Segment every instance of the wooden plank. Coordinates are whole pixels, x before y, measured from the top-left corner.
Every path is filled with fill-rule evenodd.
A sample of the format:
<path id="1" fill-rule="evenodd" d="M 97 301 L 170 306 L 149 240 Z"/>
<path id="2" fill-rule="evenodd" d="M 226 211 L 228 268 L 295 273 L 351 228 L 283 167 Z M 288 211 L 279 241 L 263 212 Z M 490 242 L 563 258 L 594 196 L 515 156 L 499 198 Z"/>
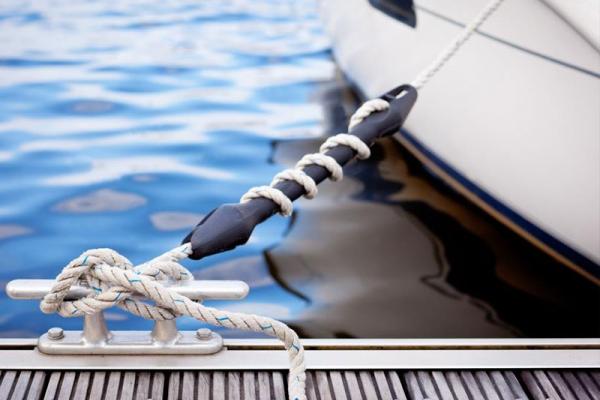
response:
<path id="1" fill-rule="evenodd" d="M 562 399 L 569 400 L 577 400 L 573 394 L 567 382 L 566 382 L 558 371 L 548 371 L 544 373 L 549 377 L 549 379 L 552 383 L 554 387 L 561 396 Z"/>
<path id="2" fill-rule="evenodd" d="M 407 385 L 407 390 L 410 398 L 414 400 L 422 400 L 425 398 L 423 393 L 420 387 L 416 373 L 413 371 L 407 371 L 404 375 Z"/>
<path id="3" fill-rule="evenodd" d="M 316 382 L 316 388 L 318 393 L 321 400 L 333 400 L 333 395 L 329 384 L 329 380 L 327 374 L 327 372 L 323 371 L 316 371 L 314 374 Z"/>
<path id="4" fill-rule="evenodd" d="M 453 399 L 455 398 L 450 387 L 448 382 L 443 372 L 439 371 L 432 371 L 431 374 L 432 380 L 436 387 L 437 391 L 442 399 Z"/>
<path id="5" fill-rule="evenodd" d="M 307 371 L 306 374 L 306 391 L 307 399 L 310 400 L 318 400 L 317 393 L 315 378 L 312 372 Z"/>
<path id="6" fill-rule="evenodd" d="M 416 371 L 416 378 L 423 393 L 425 398 L 433 400 L 440 400 L 436 389 L 436 385 L 430 372 L 426 371 Z"/>
<path id="7" fill-rule="evenodd" d="M 14 386 L 17 375 L 17 371 L 5 371 L 2 377 L 2 380 L 0 384 L 0 400 L 8 400 L 11 395 L 13 386 Z"/>
<path id="8" fill-rule="evenodd" d="M 522 371 L 520 375 L 527 389 L 531 396 L 536 400 L 541 400 L 539 399 L 547 400 L 548 398 L 542 388 L 538 383 L 533 374 L 529 371 Z"/>
<path id="9" fill-rule="evenodd" d="M 592 371 L 591 370 L 590 374 L 596 384 L 595 388 L 600 389 L 600 371 L 596 370 Z"/>
<path id="10" fill-rule="evenodd" d="M 272 372 L 273 391 L 273 395 L 275 400 L 286 400 L 287 398 L 286 391 L 283 374 L 280 372 Z"/>
<path id="11" fill-rule="evenodd" d="M 257 397 L 261 400 L 271 400 L 270 384 L 269 379 L 269 373 L 264 371 L 259 371 L 261 372 L 257 372 L 257 376 L 258 390 L 259 396 Z"/>
<path id="12" fill-rule="evenodd" d="M 58 372 L 53 372 L 50 376 L 48 382 L 45 393 L 44 400 L 54 400 L 58 390 L 60 381 L 62 377 L 62 373 Z"/>
<path id="13" fill-rule="evenodd" d="M 449 385 L 454 395 L 454 399 L 459 400 L 469 400 L 469 395 L 468 395 L 459 373 L 460 372 L 450 371 L 445 374 L 445 375 L 450 385 Z"/>
<path id="14" fill-rule="evenodd" d="M 184 372 L 183 373 L 181 387 L 181 400 L 195 400 L 195 388 L 196 384 L 195 373 L 188 371 Z"/>
<path id="15" fill-rule="evenodd" d="M 241 386 L 241 376 L 239 372 L 228 372 L 228 400 L 242 400 L 241 391 L 240 392 Z"/>
<path id="16" fill-rule="evenodd" d="M 311 371 L 307 372 L 307 399 L 312 400 L 395 400 L 444 400 L 448 399 L 523 400 L 530 398 L 534 400 L 600 400 L 600 375 L 598 371 L 578 370 L 556 371 L 521 371 L 520 375 L 528 394 L 513 371 L 408 371 L 404 373 L 406 384 L 406 389 L 397 371 Z M 49 400 L 149 400 L 163 399 L 164 380 L 168 379 L 167 398 L 175 400 L 287 400 L 285 374 L 279 371 L 231 371 L 171 372 L 167 377 L 162 373 L 113 371 L 108 373 L 83 371 L 54 372 L 48 375 L 41 371 L 0 371 L 0 400 L 39 400 L 42 396 Z"/>
<path id="17" fill-rule="evenodd" d="M 376 385 L 381 399 L 384 400 L 394 400 L 388 383 L 386 375 L 384 371 L 374 371 L 373 375 L 374 375 Z"/>
<path id="18" fill-rule="evenodd" d="M 94 372 L 92 379 L 92 385 L 89 398 L 91 400 L 98 400 L 103 399 L 104 390 L 105 382 L 107 377 L 107 373 L 102 371 Z"/>
<path id="19" fill-rule="evenodd" d="M 257 400 L 256 392 L 256 388 L 255 373 L 246 371 L 242 373 L 244 400 Z"/>
<path id="20" fill-rule="evenodd" d="M 548 378 L 539 371 L 524 371 L 520 374 L 529 392 L 535 400 L 560 399 L 559 395 L 554 388 Z"/>
<path id="21" fill-rule="evenodd" d="M 493 400 L 501 400 L 496 388 L 496 385 L 494 384 L 487 371 L 476 371 L 474 374 L 475 379 L 479 382 L 479 386 L 483 391 L 486 399 Z"/>
<path id="22" fill-rule="evenodd" d="M 163 398 L 164 390 L 165 374 L 161 372 L 156 372 L 152 374 L 151 383 L 152 381 L 151 392 L 151 400 L 162 400 Z"/>
<path id="23" fill-rule="evenodd" d="M 499 397 L 503 400 L 512 400 L 518 398 L 513 391 L 511 387 L 504 376 L 501 371 L 492 371 L 489 373 L 489 377 L 497 391 Z"/>
<path id="24" fill-rule="evenodd" d="M 135 395 L 134 400 L 147 400 L 152 397 L 150 392 L 151 380 L 151 372 L 142 371 L 137 374 L 137 386 L 135 391 Z"/>
<path id="25" fill-rule="evenodd" d="M 226 384 L 225 373 L 218 371 L 213 373 L 212 380 L 213 384 L 212 385 L 212 400 L 226 400 Z"/>
<path id="26" fill-rule="evenodd" d="M 584 387 L 581 383 L 572 372 L 568 371 L 563 372 L 563 377 L 573 392 L 576 398 L 580 400 L 590 400 L 592 399 Z"/>
<path id="27" fill-rule="evenodd" d="M 63 375 L 62 382 L 61 382 L 57 400 L 69 400 L 74 386 L 76 376 L 76 372 L 64 372 Z"/>
<path id="28" fill-rule="evenodd" d="M 496 384 L 501 396 L 504 396 L 503 399 L 508 399 L 523 400 L 528 398 L 528 397 L 516 376 L 512 371 L 493 371 L 492 374 L 492 379 L 496 380 Z"/>
<path id="29" fill-rule="evenodd" d="M 202 371 L 198 372 L 196 376 L 197 400 L 209 400 L 211 391 L 211 376 L 209 372 Z"/>
<path id="30" fill-rule="evenodd" d="M 91 373 L 87 371 L 83 371 L 78 374 L 74 389 L 72 400 L 87 400 L 88 396 L 87 392 L 89 387 L 91 377 Z"/>
<path id="31" fill-rule="evenodd" d="M 471 371 L 461 371 L 459 375 L 464 383 L 465 389 L 470 395 L 473 398 L 485 398 L 483 392 L 481 391 L 473 374 Z"/>
<path id="32" fill-rule="evenodd" d="M 30 400 L 37 400 L 41 399 L 44 389 L 44 385 L 46 378 L 46 373 L 43 371 L 36 371 L 33 376 L 28 388 L 27 399 Z"/>
<path id="33" fill-rule="evenodd" d="M 27 391 L 32 374 L 31 371 L 21 371 L 18 375 L 15 385 L 12 392 L 11 400 L 24 400 L 27 393 Z"/>
<path id="34" fill-rule="evenodd" d="M 388 375 L 394 394 L 394 399 L 397 400 L 407 400 L 406 391 L 405 391 L 398 374 L 396 371 L 390 371 L 389 370 Z"/>
<path id="35" fill-rule="evenodd" d="M 579 380 L 582 384 L 588 394 L 595 400 L 600 399 L 600 383 L 596 383 L 594 379 L 592 374 L 587 371 L 578 371 L 575 375 Z"/>
<path id="36" fill-rule="evenodd" d="M 348 400 L 342 374 L 340 371 L 330 371 L 330 378 L 332 386 L 334 396 L 336 400 Z"/>
<path id="37" fill-rule="evenodd" d="M 122 400 L 133 400 L 135 387 L 136 377 L 136 372 L 129 371 L 124 373 L 122 377 L 121 391 L 119 399 Z"/>
<path id="38" fill-rule="evenodd" d="M 108 380 L 105 389 L 104 400 L 117 400 L 118 398 L 122 372 L 114 371 L 108 373 Z"/>
<path id="39" fill-rule="evenodd" d="M 366 399 L 377 399 L 377 394 L 371 373 L 368 371 L 360 371 L 359 374 L 360 381 L 362 385 L 363 391 Z"/>
<path id="40" fill-rule="evenodd" d="M 363 400 L 363 396 L 361 391 L 356 372 L 352 371 L 344 371 L 344 377 L 346 381 L 349 395 L 351 400 Z"/>
<path id="41" fill-rule="evenodd" d="M 181 372 L 171 372 L 169 375 L 167 389 L 167 396 L 168 400 L 179 400 L 180 390 Z"/>

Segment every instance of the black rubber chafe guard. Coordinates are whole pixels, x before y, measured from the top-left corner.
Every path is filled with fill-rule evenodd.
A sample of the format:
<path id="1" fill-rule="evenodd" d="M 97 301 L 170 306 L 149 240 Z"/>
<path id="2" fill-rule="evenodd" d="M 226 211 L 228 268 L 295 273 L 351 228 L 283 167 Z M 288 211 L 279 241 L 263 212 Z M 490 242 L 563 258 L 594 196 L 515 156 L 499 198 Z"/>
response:
<path id="1" fill-rule="evenodd" d="M 182 243 L 191 242 L 193 254 L 189 257 L 196 260 L 207 256 L 229 250 L 247 242 L 255 226 L 272 216 L 279 210 L 279 206 L 269 199 L 263 198 L 256 198 L 244 203 L 225 204 L 218 207 L 204 217 L 192 231 L 185 238 Z M 353 128 L 351 134 L 357 136 L 370 147 L 374 144 L 377 139 L 396 133 L 401 127 L 416 101 L 417 97 L 417 92 L 415 88 L 409 85 L 402 85 L 384 94 L 381 98 L 389 102 L 390 106 L 387 110 L 374 112 Z M 355 157 L 355 153 L 349 146 L 339 145 L 329 150 L 324 154 L 333 157 L 342 167 Z M 294 181 L 286 181 L 278 182 L 274 187 L 282 192 L 293 201 L 305 194 L 303 187 Z M 318 184 L 330 176 L 329 171 L 323 167 L 316 165 L 309 165 L 302 170 Z M 401 98 L 396 96 L 402 94 Z"/>

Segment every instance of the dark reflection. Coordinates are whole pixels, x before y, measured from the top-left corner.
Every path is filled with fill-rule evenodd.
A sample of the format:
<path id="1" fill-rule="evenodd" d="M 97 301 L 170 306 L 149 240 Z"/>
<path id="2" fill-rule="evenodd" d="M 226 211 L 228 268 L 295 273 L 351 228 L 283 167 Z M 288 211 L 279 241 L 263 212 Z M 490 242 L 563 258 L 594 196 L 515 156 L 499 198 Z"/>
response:
<path id="1" fill-rule="evenodd" d="M 413 157 L 392 138 L 375 145 L 371 160 L 347 166 L 343 183 L 323 184 L 317 200 L 300 203 L 295 220 L 286 239 L 267 254 L 275 277 L 283 287 L 307 300 L 306 309 L 294 321 L 295 327 L 307 337 L 595 337 L 600 333 L 600 291 L 595 285 L 551 258 L 493 219 L 434 177 Z M 276 163 L 287 164 L 317 147 L 318 141 L 277 143 L 273 159 Z M 324 105 L 330 112 L 331 132 L 342 131 L 336 122 L 339 109 L 331 104 L 341 104 L 342 95 L 333 88 L 324 94 Z"/>

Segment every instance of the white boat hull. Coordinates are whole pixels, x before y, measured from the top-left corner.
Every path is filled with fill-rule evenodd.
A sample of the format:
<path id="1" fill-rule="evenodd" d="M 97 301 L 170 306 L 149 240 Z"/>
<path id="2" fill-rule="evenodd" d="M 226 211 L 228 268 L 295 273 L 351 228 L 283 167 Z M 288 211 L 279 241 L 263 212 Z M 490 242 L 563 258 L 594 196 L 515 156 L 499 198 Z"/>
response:
<path id="1" fill-rule="evenodd" d="M 598 281 L 600 270 L 600 56 L 589 30 L 595 24 L 574 24 L 576 16 L 568 16 L 538 0 L 507 0 L 447 65 L 420 91 L 418 101 L 399 136 L 400 140 L 438 174 L 492 214 L 549 253 L 590 278 Z M 341 68 L 367 97 L 375 97 L 395 86 L 411 81 L 485 5 L 485 0 L 459 0 L 452 2 L 437 0 L 419 1 L 416 6 L 417 26 L 412 28 L 373 8 L 367 0 L 324 0 L 322 5 L 325 22 L 333 42 L 334 54 Z"/>

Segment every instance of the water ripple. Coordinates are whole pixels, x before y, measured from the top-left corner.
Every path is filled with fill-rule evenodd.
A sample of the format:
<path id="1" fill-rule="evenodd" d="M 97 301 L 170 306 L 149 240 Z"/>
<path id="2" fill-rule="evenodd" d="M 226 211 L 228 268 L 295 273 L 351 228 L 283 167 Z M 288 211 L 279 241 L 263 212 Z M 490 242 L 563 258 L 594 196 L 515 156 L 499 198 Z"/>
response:
<path id="1" fill-rule="evenodd" d="M 273 140 L 320 136 L 323 118 L 321 106 L 312 102 L 312 95 L 322 82 L 328 82 L 335 77 L 327 40 L 321 29 L 314 0 L 290 1 L 156 2 L 152 1 L 108 3 L 59 0 L 27 3 L 10 0 L 0 6 L 0 230 L 1 282 L 24 277 L 52 277 L 65 263 L 89 247 L 114 247 L 138 263 L 179 242 L 187 229 L 218 204 L 234 201 L 250 186 L 268 181 L 280 166 L 269 164 Z M 288 225 L 283 219 L 273 219 L 260 228 L 248 246 L 189 267 L 198 273 L 207 268 L 206 276 L 244 276 L 256 283 L 249 300 L 258 307 L 270 307 L 264 303 L 280 304 L 272 311 L 288 318 L 304 304 L 273 282 L 260 256 L 264 250 L 281 239 Z M 0 335 L 34 335 L 53 325 L 76 326 L 76 321 L 63 321 L 55 316 L 40 316 L 34 303 L 10 301 L 0 292 L 0 307 L 5 311 L 0 322 Z M 145 322 L 111 313 L 112 329 L 141 328 Z"/>

